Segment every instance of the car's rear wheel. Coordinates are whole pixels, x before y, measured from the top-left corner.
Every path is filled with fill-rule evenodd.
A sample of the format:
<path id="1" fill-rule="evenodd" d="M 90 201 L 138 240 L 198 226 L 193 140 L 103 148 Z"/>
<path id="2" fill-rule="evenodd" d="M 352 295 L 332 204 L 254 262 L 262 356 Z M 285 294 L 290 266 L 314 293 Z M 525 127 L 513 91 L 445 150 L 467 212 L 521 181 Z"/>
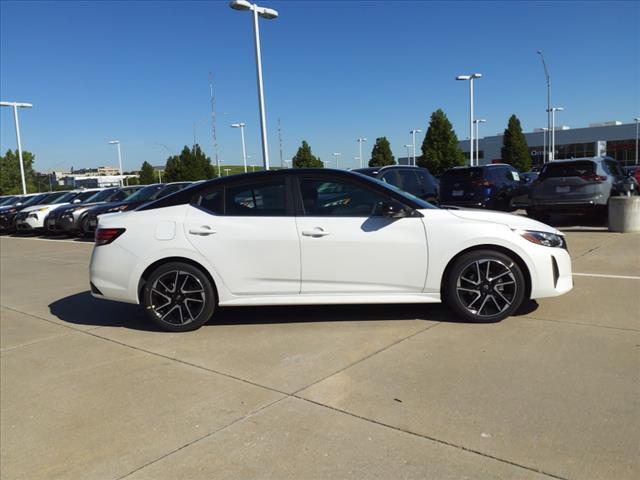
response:
<path id="1" fill-rule="evenodd" d="M 208 277 L 198 268 L 186 263 L 178 262 L 172 262 L 161 265 L 150 274 L 145 284 L 142 295 L 142 302 L 148 317 L 165 331 L 180 332 L 194 330 L 200 327 L 208 321 L 214 313 L 216 302 L 215 292 L 212 284 Z"/>
<path id="2" fill-rule="evenodd" d="M 444 286 L 444 298 L 451 309 L 463 319 L 473 322 L 484 323 L 497 322 L 513 314 L 521 305 L 525 295 L 526 282 L 522 271 L 516 262 L 509 256 L 497 251 L 489 250 L 477 250 L 465 254 L 458 258 L 449 270 Z"/>

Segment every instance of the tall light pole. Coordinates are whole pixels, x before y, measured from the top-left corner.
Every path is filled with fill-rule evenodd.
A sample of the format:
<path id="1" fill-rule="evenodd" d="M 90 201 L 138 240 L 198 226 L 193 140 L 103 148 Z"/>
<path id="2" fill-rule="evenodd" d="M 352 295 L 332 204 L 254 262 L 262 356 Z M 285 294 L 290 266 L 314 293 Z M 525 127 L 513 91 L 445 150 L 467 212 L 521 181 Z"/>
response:
<path id="1" fill-rule="evenodd" d="M 479 164 L 479 124 L 482 123 L 486 123 L 486 119 L 474 119 L 475 129 L 475 152 L 476 156 L 475 161 L 475 165 L 478 166 Z"/>
<path id="2" fill-rule="evenodd" d="M 562 111 L 565 109 L 562 107 L 551 107 L 549 110 L 551 114 L 551 121 L 550 144 L 550 150 L 549 161 L 554 161 L 555 159 L 555 114 L 556 111 Z"/>
<path id="3" fill-rule="evenodd" d="M 640 118 L 635 118 L 634 120 L 636 124 L 636 128 L 635 149 L 635 163 L 637 166 L 639 162 L 638 158 L 639 154 L 638 156 L 639 149 L 638 151 L 639 133 L 639 126 Z"/>
<path id="4" fill-rule="evenodd" d="M 243 160 L 244 168 L 244 172 L 247 173 L 247 160 L 245 143 L 244 132 L 245 123 L 244 122 L 241 122 L 232 124 L 231 125 L 232 128 L 239 128 L 241 133 L 242 147 Z"/>
<path id="5" fill-rule="evenodd" d="M 547 123 L 547 130 L 551 133 L 551 111 L 550 92 L 551 88 L 550 83 L 550 77 L 543 53 L 540 49 L 536 53 L 539 54 L 541 58 L 544 70 L 546 80 L 547 84 L 547 114 L 548 112 L 547 118 L 548 122 Z M 551 158 L 551 150 L 547 158 L 550 160 Z M 543 163 L 546 163 L 544 157 L 543 158 Z M 551 144 L 551 142 L 548 143 Z"/>
<path id="6" fill-rule="evenodd" d="M 458 75 L 455 80 L 464 81 L 469 81 L 470 93 L 470 115 L 469 119 L 470 131 L 470 161 L 469 165 L 473 165 L 474 151 L 474 130 L 473 126 L 474 112 L 474 90 L 473 88 L 474 80 L 482 77 L 481 73 L 472 73 L 474 74 L 462 75 Z"/>
<path id="7" fill-rule="evenodd" d="M 331 154 L 335 157 L 336 167 L 337 170 L 339 167 L 339 158 L 341 157 L 342 153 L 338 152 L 335 152 Z"/>
<path id="8" fill-rule="evenodd" d="M 120 179 L 120 185 L 123 186 L 123 174 L 121 156 L 120 141 L 118 140 L 113 140 L 108 142 L 110 144 L 115 144 L 117 147 L 118 159 L 119 163 Z"/>
<path id="9" fill-rule="evenodd" d="M 412 144 L 405 144 L 404 146 L 407 150 L 407 164 L 410 165 L 411 163 L 411 156 L 410 149 L 412 148 Z"/>
<path id="10" fill-rule="evenodd" d="M 549 129 L 544 127 L 542 128 L 543 134 L 543 164 L 545 163 L 547 151 L 547 138 Z"/>
<path id="11" fill-rule="evenodd" d="M 272 9 L 258 6 L 257 4 L 253 4 L 246 0 L 233 0 L 228 4 L 232 9 L 239 10 L 252 10 L 253 16 L 255 47 L 257 75 L 258 91 L 261 129 L 263 159 L 264 169 L 269 171 L 269 156 L 267 140 L 266 123 L 266 119 L 264 103 L 264 97 L 262 73 L 259 27 L 258 16 L 267 19 L 274 19 L 278 17 L 278 12 Z"/>
<path id="12" fill-rule="evenodd" d="M 367 141 L 367 138 L 357 138 L 357 141 L 359 145 L 359 152 L 360 168 L 364 167 L 363 166 L 362 146 L 362 143 Z"/>
<path id="13" fill-rule="evenodd" d="M 28 103 L 10 102 L 4 102 L 0 102 L 0 106 L 9 106 L 13 107 L 15 129 L 16 133 L 17 145 L 20 168 L 23 194 L 27 194 L 25 177 L 24 172 L 24 166 L 22 152 L 20 131 L 18 113 L 18 108 L 32 108 L 33 105 Z"/>
<path id="14" fill-rule="evenodd" d="M 409 132 L 412 136 L 412 148 L 413 156 L 412 165 L 416 166 L 416 152 L 415 139 L 415 135 L 416 133 L 420 133 L 423 131 L 419 129 L 414 129 Z"/>

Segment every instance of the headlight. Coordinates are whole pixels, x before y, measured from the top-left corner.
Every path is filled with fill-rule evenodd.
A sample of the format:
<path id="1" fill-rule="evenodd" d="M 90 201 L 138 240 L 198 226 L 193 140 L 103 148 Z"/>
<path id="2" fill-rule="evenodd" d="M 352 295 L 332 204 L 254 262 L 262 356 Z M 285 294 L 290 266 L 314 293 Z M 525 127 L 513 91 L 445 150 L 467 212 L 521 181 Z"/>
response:
<path id="1" fill-rule="evenodd" d="M 549 247 L 559 247 L 566 248 L 565 246 L 566 244 L 563 236 L 551 233 L 537 231 L 523 230 L 516 230 L 516 234 L 517 233 L 527 240 L 533 243 Z"/>
<path id="2" fill-rule="evenodd" d="M 107 210 L 106 214 L 107 213 L 111 213 L 123 211 L 127 210 L 128 206 L 129 205 L 121 205 L 121 206 L 110 208 L 112 209 Z"/>
<path id="3" fill-rule="evenodd" d="M 49 209 L 48 207 L 44 207 L 39 209 L 36 211 L 41 212 L 48 211 Z"/>

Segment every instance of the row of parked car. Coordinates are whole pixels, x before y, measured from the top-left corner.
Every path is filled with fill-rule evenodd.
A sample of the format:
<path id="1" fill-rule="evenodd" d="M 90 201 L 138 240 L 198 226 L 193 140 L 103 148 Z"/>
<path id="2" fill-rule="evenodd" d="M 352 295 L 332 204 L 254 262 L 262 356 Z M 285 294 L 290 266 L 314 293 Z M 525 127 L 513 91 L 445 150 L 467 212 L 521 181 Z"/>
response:
<path id="1" fill-rule="evenodd" d="M 390 166 L 379 168 L 362 168 L 355 171 L 381 180 L 423 199 L 442 206 L 478 208 L 507 211 L 525 208 L 529 216 L 545 220 L 550 213 L 583 213 L 605 214 L 610 196 L 639 195 L 640 170 L 638 166 L 622 168 L 616 160 L 608 157 L 597 157 L 555 161 L 544 165 L 539 171 L 522 173 L 507 164 L 492 164 L 474 167 L 457 167 L 446 171 L 438 180 L 424 168 L 404 166 Z"/>
<path id="2" fill-rule="evenodd" d="M 117 187 L 98 189 L 87 189 L 33 194 L 3 197 L 0 198 L 0 232 L 43 232 L 53 234 L 66 234 L 76 236 L 92 236 L 96 229 L 98 215 L 131 210 L 143 204 L 174 193 L 191 184 L 193 182 L 178 182 L 143 186 Z"/>
<path id="3" fill-rule="evenodd" d="M 415 196 L 446 208 L 468 207 L 507 211 L 525 208 L 529 216 L 543 220 L 551 213 L 605 213 L 610 196 L 639 194 L 640 168 L 634 166 L 626 171 L 612 158 L 597 157 L 557 161 L 545 164 L 539 172 L 521 173 L 508 164 L 495 164 L 473 167 L 459 167 L 448 170 L 438 180 L 425 168 L 395 165 L 378 168 L 362 168 L 354 171 L 396 187 Z M 175 183 L 51 192 L 18 196 L 0 197 L 0 232 L 41 232 L 79 236 L 93 236 L 100 215 L 130 210 L 183 189 L 193 182 L 175 182 Z"/>

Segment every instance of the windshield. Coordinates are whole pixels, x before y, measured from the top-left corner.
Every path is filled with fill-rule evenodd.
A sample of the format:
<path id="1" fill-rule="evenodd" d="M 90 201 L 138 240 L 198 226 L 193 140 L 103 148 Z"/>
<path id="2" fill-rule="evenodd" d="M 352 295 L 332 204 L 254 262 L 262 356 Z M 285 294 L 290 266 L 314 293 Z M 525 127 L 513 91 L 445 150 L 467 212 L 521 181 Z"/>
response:
<path id="1" fill-rule="evenodd" d="M 104 190 L 95 192 L 91 192 L 94 194 L 89 197 L 89 199 L 88 197 L 84 203 L 89 203 L 100 202 L 104 201 L 113 194 L 113 193 L 118 190 L 112 189 L 106 189 Z"/>
<path id="2" fill-rule="evenodd" d="M 79 200 L 79 203 L 83 203 L 93 196 L 97 193 L 101 193 L 103 192 L 87 191 L 86 192 L 82 192 L 77 195 L 74 199 L 75 200 Z"/>
<path id="3" fill-rule="evenodd" d="M 50 194 L 39 194 L 41 195 L 37 195 L 30 197 L 26 198 L 22 203 L 21 206 L 26 206 L 35 205 L 39 204 L 47 198 Z"/>
<path id="4" fill-rule="evenodd" d="M 69 202 L 79 194 L 76 192 L 62 192 L 59 194 L 54 194 L 50 197 L 43 201 L 42 204 L 65 203 Z"/>
<path id="5" fill-rule="evenodd" d="M 132 195 L 126 198 L 126 201 L 130 202 L 139 201 L 144 201 L 148 200 L 153 199 L 156 193 L 164 187 L 157 185 L 151 185 L 146 187 L 139 190 Z"/>
<path id="6" fill-rule="evenodd" d="M 13 204 L 16 199 L 16 197 L 7 197 L 9 198 L 2 199 L 1 203 L 0 201 L 0 206 L 8 205 Z"/>
<path id="7" fill-rule="evenodd" d="M 419 198 L 391 184 L 385 182 L 376 178 L 374 178 L 361 174 L 357 174 L 359 175 L 367 180 L 375 183 L 393 191 L 414 202 L 418 204 L 420 209 L 435 209 L 439 208 L 426 201 Z"/>

